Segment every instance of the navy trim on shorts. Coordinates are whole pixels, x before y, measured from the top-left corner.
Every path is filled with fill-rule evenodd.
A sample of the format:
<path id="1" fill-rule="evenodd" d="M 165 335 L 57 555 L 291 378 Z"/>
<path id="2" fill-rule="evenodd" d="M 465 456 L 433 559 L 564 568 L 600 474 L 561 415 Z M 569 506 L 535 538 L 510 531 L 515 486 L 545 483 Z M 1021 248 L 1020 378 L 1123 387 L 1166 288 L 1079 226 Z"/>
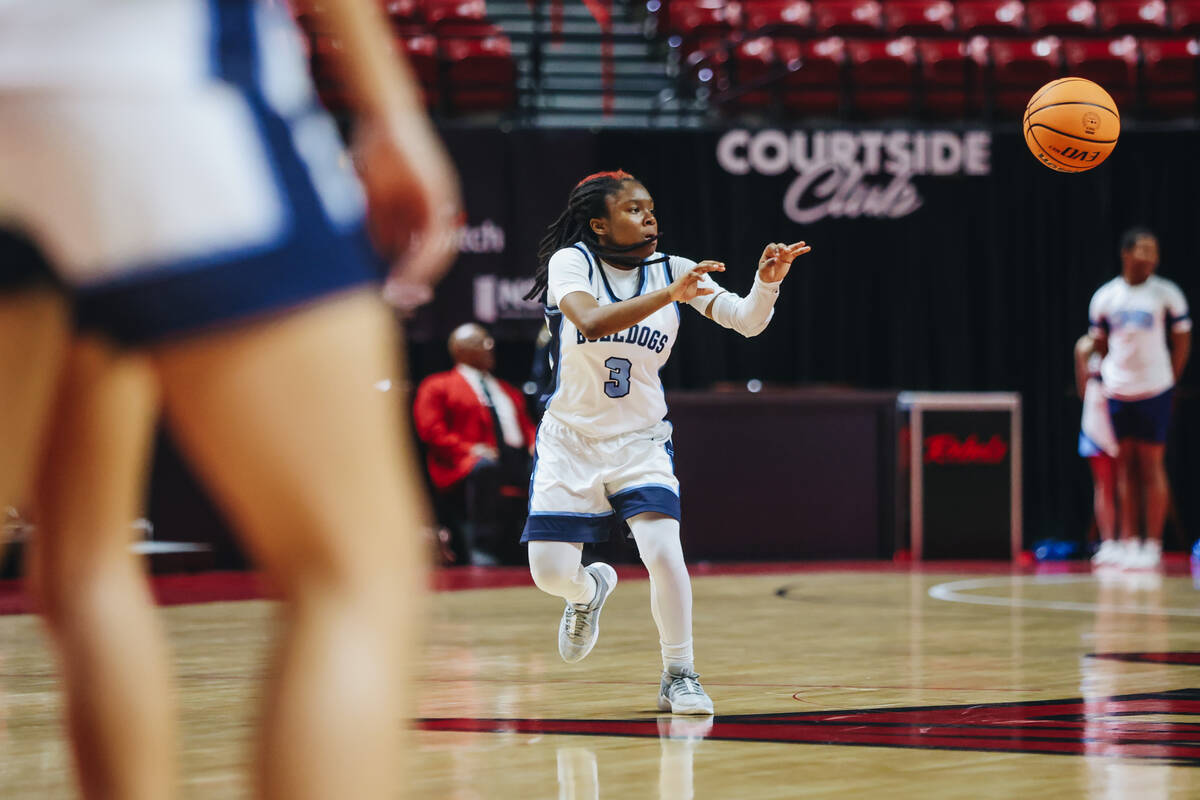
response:
<path id="1" fill-rule="evenodd" d="M 82 330 L 101 330 L 121 344 L 137 345 L 198 331 L 272 311 L 293 307 L 349 288 L 379 281 L 383 275 L 364 231 L 344 236 L 300 234 L 278 249 L 261 254 L 223 259 L 218 263 L 193 270 L 171 268 L 162 276 L 144 275 L 140 282 L 76 290 L 76 324 Z"/>
<path id="2" fill-rule="evenodd" d="M 650 512 L 662 513 L 677 520 L 681 520 L 681 505 L 679 496 L 669 488 L 661 485 L 645 485 L 627 488 L 607 498 L 620 518 L 624 520 L 641 513 Z"/>
<path id="3" fill-rule="evenodd" d="M 1114 398 L 1107 398 L 1108 409 L 1114 431 L 1119 441 L 1129 439 L 1160 444 L 1166 442 L 1171 420 L 1173 393 L 1173 387 L 1158 395 L 1135 401 L 1125 401 Z"/>
<path id="4" fill-rule="evenodd" d="M 76 322 L 79 328 L 101 330 L 122 344 L 138 345 L 300 305 L 349 288 L 381 281 L 387 268 L 372 248 L 362 223 L 349 230 L 338 229 L 326 214 L 308 170 L 296 151 L 287 119 L 270 107 L 258 84 L 257 32 L 254 3 L 211 0 L 213 73 L 238 88 L 255 117 L 280 195 L 290 219 L 279 240 L 238 251 L 212 252 L 203 257 L 147 266 L 113 281 L 77 289 Z"/>
<path id="5" fill-rule="evenodd" d="M 16 230 L 0 228 L 0 293 L 21 291 L 37 286 L 61 286 L 59 281 L 37 245 L 31 238 Z"/>
<path id="6" fill-rule="evenodd" d="M 613 514 L 609 512 L 598 516 L 579 516 L 568 514 L 535 514 L 528 517 L 520 542 L 525 543 L 532 541 L 557 541 L 577 543 L 594 543 L 608 541 L 613 523 Z"/>

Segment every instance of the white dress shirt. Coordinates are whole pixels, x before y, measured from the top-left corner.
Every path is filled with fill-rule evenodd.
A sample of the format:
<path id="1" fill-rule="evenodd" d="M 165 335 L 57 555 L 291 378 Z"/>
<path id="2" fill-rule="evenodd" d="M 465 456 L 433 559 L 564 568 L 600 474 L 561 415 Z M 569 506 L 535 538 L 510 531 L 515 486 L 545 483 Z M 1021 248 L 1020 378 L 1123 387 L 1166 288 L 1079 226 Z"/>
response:
<path id="1" fill-rule="evenodd" d="M 455 368 L 466 380 L 483 406 L 489 405 L 483 390 L 483 382 L 486 381 L 487 391 L 492 399 L 500 425 L 504 444 L 513 448 L 523 448 L 527 447 L 514 405 L 506 391 L 494 377 L 474 367 L 459 363 Z"/>

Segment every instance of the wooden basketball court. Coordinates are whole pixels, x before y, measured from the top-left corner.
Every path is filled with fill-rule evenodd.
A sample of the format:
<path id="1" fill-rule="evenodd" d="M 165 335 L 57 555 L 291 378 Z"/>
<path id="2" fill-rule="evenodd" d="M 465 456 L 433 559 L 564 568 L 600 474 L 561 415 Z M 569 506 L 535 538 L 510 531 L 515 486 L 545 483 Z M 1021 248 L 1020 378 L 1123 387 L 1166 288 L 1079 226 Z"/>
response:
<path id="1" fill-rule="evenodd" d="M 586 800 L 601 798 L 1032 797 L 1174 798 L 1200 794 L 1200 595 L 1179 564 L 1162 576 L 1095 576 L 1080 569 L 1049 574 L 1010 571 L 1007 565 L 932 564 L 919 571 L 887 564 L 812 564 L 695 570 L 697 668 L 717 707 L 716 718 L 671 717 L 654 711 L 660 662 L 644 572 L 628 568 L 603 615 L 599 645 L 584 662 L 567 666 L 556 655 L 559 602 L 534 589 L 520 569 L 463 570 L 438 576 L 419 692 L 418 768 L 412 777 L 411 797 Z M 272 634 L 273 604 L 263 599 L 176 605 L 163 609 L 177 658 L 185 798 L 247 798 L 243 779 L 258 682 Z M 14 800 L 71 797 L 53 670 L 36 618 L 19 614 L 0 617 L 0 796 Z M 159 587 L 171 602 L 247 595 L 231 587 L 210 590 Z"/>

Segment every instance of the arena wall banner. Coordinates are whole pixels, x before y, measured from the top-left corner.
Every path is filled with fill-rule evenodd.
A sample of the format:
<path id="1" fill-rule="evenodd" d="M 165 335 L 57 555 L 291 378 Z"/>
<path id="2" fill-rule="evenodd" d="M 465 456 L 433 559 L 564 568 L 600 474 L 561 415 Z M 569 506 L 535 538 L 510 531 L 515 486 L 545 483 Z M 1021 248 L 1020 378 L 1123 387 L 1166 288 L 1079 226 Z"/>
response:
<path id="1" fill-rule="evenodd" d="M 688 313 L 675 352 L 662 377 L 669 389 L 699 389 L 758 378 L 767 385 L 830 384 L 869 389 L 1019 392 L 1024 406 L 1026 538 L 1082 536 L 1087 527 L 1086 474 L 1073 448 L 1080 410 L 1071 388 L 1071 346 L 1084 329 L 1091 292 L 1118 272 L 1117 240 L 1124 227 L 1144 223 L 1159 233 L 1164 259 L 1159 273 L 1179 283 L 1193 303 L 1200 302 L 1200 233 L 1194 196 L 1200 177 L 1196 130 L 1128 126 L 1112 156 L 1098 169 L 1077 176 L 1053 173 L 1030 156 L 1015 122 L 1008 126 L 804 126 L 685 131 L 543 131 L 447 130 L 445 139 L 462 170 L 471 229 L 491 223 L 504 231 L 504 252 L 468 252 L 413 333 L 439 350 L 449 328 L 480 311 L 491 313 L 500 340 L 530 341 L 539 327 L 536 311 L 513 300 L 534 269 L 537 241 L 579 178 L 601 169 L 625 168 L 643 180 L 656 200 L 663 251 L 727 262 L 721 283 L 738 292 L 749 287 L 758 255 L 766 242 L 806 240 L 814 247 L 788 278 L 769 330 L 749 342 Z M 1192 519 L 1200 532 L 1200 502 L 1182 488 L 1200 477 L 1200 425 L 1191 421 L 1197 365 L 1185 373 L 1168 460 L 1181 514 L 1168 530 L 1168 547 Z"/>
<path id="2" fill-rule="evenodd" d="M 1048 537 L 1082 540 L 1090 524 L 1088 471 L 1075 451 L 1081 405 L 1074 395 L 1071 353 L 1075 339 L 1086 330 L 1088 299 L 1119 268 L 1117 242 L 1123 228 L 1142 223 L 1159 233 L 1163 275 L 1177 282 L 1194 305 L 1200 301 L 1200 228 L 1194 196 L 1200 177 L 1194 129 L 1127 129 L 1110 159 L 1082 176 L 1057 174 L 1035 162 L 1014 125 L 998 128 L 806 127 L 693 131 L 554 131 L 454 129 L 443 133 L 461 172 L 468 215 L 457 265 L 438 289 L 436 301 L 409 321 L 410 367 L 415 380 L 448 365 L 444 339 L 455 325 L 477 318 L 488 322 L 499 341 L 500 375 L 521 384 L 527 378 L 540 321 L 537 305 L 522 300 L 545 226 L 561 213 L 570 190 L 585 174 L 621 167 L 640 177 L 655 198 L 663 252 L 726 261 L 720 283 L 742 293 L 751 285 L 758 255 L 767 242 L 807 240 L 813 247 L 788 276 L 768 330 L 749 341 L 685 310 L 673 357 L 661 374 L 667 390 L 741 390 L 754 381 L 767 393 L 788 387 L 894 391 L 1015 392 L 1022 398 L 1024 544 Z M 1180 387 L 1166 458 L 1175 504 L 1166 533 L 1167 549 L 1186 549 L 1200 528 L 1200 413 L 1195 391 L 1200 366 L 1191 364 Z M 863 538 L 854 551 L 866 555 L 872 540 L 886 556 L 888 503 L 882 483 L 847 478 L 825 492 L 829 501 L 820 507 L 796 507 L 775 537 L 816 537 L 813 541 L 787 540 L 796 557 L 846 556 L 818 538 L 841 536 L 838 508 L 875 506 L 880 539 Z M 163 455 L 151 486 L 151 517 L 164 538 L 184 541 L 215 540 L 214 564 L 229 565 L 238 560 L 214 510 L 203 505 L 187 477 Z M 816 439 L 797 433 L 772 463 L 738 463 L 747 480 L 714 490 L 714 497 L 744 503 L 746 492 L 780 483 L 752 480 L 754 474 L 867 475 L 872 460 L 853 450 L 871 437 Z M 706 498 L 690 475 L 730 466 L 702 456 L 707 404 L 679 410 L 679 450 L 700 462 L 679 465 L 684 497 Z M 688 535 L 710 541 L 709 557 L 736 558 L 725 544 L 753 532 L 700 528 L 719 516 L 685 499 Z M 741 402 L 720 411 L 722 430 L 736 441 Z M 770 558 L 771 547 L 758 547 L 753 557 Z M 980 447 L 993 440 L 975 431 Z"/>

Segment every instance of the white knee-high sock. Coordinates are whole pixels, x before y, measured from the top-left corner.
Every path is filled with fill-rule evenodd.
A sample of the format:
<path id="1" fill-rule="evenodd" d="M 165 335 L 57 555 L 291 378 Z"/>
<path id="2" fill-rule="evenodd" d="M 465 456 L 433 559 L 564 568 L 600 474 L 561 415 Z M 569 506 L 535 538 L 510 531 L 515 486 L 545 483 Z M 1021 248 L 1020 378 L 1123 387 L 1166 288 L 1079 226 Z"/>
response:
<path id="1" fill-rule="evenodd" d="M 692 669 L 694 660 L 692 641 L 692 597 L 690 581 L 681 547 L 678 521 L 657 513 L 642 513 L 628 520 L 642 559 L 650 573 L 651 593 L 651 607 L 660 636 L 664 669 L 677 668 Z"/>
<path id="2" fill-rule="evenodd" d="M 530 541 L 528 548 L 530 571 L 536 585 L 543 591 L 576 604 L 588 604 L 594 597 L 597 589 L 595 579 L 581 566 L 582 544 L 577 543 L 550 541 Z"/>
<path id="3" fill-rule="evenodd" d="M 649 577 L 650 593 L 650 601 L 652 617 L 661 637 L 662 625 L 662 621 L 659 608 L 658 597 L 653 575 Z"/>

